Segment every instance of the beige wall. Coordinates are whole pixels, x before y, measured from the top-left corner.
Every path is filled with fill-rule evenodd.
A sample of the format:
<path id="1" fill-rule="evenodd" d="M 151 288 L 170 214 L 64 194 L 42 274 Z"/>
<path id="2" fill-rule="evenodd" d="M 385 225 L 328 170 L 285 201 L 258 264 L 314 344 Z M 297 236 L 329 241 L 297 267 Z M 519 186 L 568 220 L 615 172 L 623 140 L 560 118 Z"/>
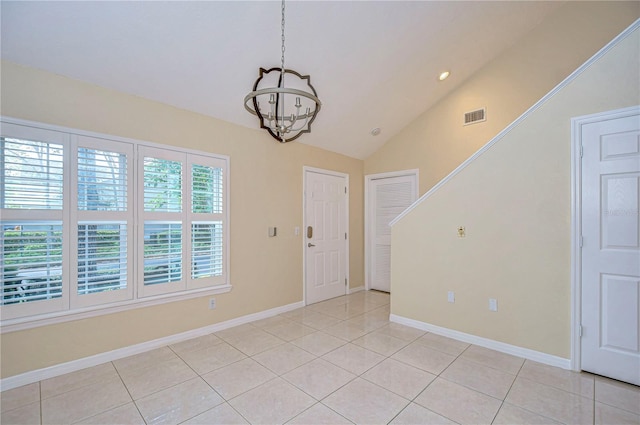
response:
<path id="1" fill-rule="evenodd" d="M 208 311 L 207 297 L 173 303 L 1 335 L 1 376 L 5 377 L 201 327 L 303 300 L 303 269 L 302 236 L 294 236 L 294 228 L 302 225 L 302 201 L 303 165 L 349 173 L 350 179 L 350 287 L 363 286 L 363 162 L 299 143 L 279 144 L 263 131 L 244 128 L 208 117 L 37 70 L 2 62 L 2 82 L 1 115 L 170 145 L 176 145 L 230 156 L 231 183 L 231 293 L 216 295 L 217 309 Z M 270 226 L 278 226 L 278 236 L 270 239 L 267 231 Z"/>
<path id="2" fill-rule="evenodd" d="M 640 3 L 635 1 L 623 2 L 575 2 L 571 1 L 559 8 L 510 49 L 498 57 L 462 84 L 449 95 L 419 117 L 365 161 L 365 175 L 416 168 L 420 170 L 420 194 L 423 194 L 512 122 L 618 34 L 640 16 Z M 487 107 L 487 121 L 469 126 L 463 126 L 463 113 L 483 107 Z M 441 84 L 455 83 L 455 68 L 450 78 Z"/>
<path id="3" fill-rule="evenodd" d="M 392 228 L 392 314 L 565 358 L 570 358 L 571 264 L 571 134 L 570 121 L 573 117 L 640 104 L 640 29 L 636 31 L 605 55 L 483 154 L 420 204 Z M 498 313 L 488 311 L 488 298 L 498 299 Z M 456 229 L 460 224 L 466 227 L 466 238 L 458 238 Z M 446 302 L 449 289 L 455 292 L 455 304 Z"/>

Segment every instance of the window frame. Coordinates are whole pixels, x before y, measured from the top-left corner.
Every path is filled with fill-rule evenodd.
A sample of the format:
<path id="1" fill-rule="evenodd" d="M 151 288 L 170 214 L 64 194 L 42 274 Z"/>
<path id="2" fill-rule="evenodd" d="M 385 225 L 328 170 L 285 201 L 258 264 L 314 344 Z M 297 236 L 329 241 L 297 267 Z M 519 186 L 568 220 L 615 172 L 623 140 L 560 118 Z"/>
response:
<path id="1" fill-rule="evenodd" d="M 1 317 L 0 332 L 4 333 L 166 303 L 228 292 L 232 289 L 230 277 L 230 178 L 230 156 L 137 140 L 0 116 L 0 133 L 4 137 L 39 141 L 63 145 L 63 210 L 2 209 L 2 221 L 62 221 L 63 246 L 62 275 L 63 286 L 62 297 L 57 299 L 0 306 Z M 172 285 L 171 291 L 145 291 L 143 275 L 144 217 L 144 192 L 139 192 L 144 186 L 143 169 L 140 165 L 147 151 L 166 152 L 173 161 L 179 154 L 184 157 L 182 173 L 182 210 L 181 214 L 182 230 L 182 275 L 179 285 Z M 78 295 L 78 222 L 127 222 L 127 290 L 106 291 L 93 294 Z M 127 175 L 127 212 L 96 211 L 78 211 L 78 166 L 77 159 L 79 147 L 115 152 L 127 151 Z M 191 279 L 191 225 L 203 221 L 222 221 L 222 277 Z M 212 164 L 223 169 L 222 214 L 191 213 L 191 163 L 207 166 Z"/>

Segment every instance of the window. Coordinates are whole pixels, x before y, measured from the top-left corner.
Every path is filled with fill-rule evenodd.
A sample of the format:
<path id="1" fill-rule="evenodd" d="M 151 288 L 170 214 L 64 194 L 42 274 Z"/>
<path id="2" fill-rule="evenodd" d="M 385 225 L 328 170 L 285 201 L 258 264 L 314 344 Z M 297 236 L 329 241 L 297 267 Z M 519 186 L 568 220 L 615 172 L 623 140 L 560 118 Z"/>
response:
<path id="1" fill-rule="evenodd" d="M 0 248 L 1 297 L 2 321 L 31 317 L 46 313 L 68 315 L 76 310 L 97 307 L 131 305 L 150 300 L 171 299 L 168 295 L 195 296 L 202 291 L 228 291 L 227 223 L 228 217 L 226 182 L 228 158 L 133 141 L 115 140 L 3 122 L 0 150 L 0 210 L 2 214 Z"/>
<path id="2" fill-rule="evenodd" d="M 144 265 L 139 278 L 143 283 L 140 292 L 142 297 L 192 289 L 203 288 L 224 283 L 225 270 L 224 263 L 224 173 L 225 165 L 222 160 L 191 153 L 180 154 L 153 147 L 144 146 L 140 148 L 139 167 L 144 170 L 141 185 L 142 197 L 139 205 L 142 224 L 139 237 L 145 242 L 139 249 Z"/>

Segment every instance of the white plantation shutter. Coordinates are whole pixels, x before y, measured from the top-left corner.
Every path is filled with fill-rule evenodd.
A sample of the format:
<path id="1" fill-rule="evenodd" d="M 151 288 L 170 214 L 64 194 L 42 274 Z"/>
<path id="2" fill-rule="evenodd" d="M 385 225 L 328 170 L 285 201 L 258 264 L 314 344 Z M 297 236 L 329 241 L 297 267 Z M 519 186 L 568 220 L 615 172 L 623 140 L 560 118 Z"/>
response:
<path id="1" fill-rule="evenodd" d="M 191 279 L 198 279 L 223 276 L 223 239 L 222 222 L 193 222 L 191 231 L 192 237 L 191 243 L 192 243 L 192 266 Z"/>
<path id="2" fill-rule="evenodd" d="M 2 202 L 1 208 L 22 209 L 54 209 L 61 210 L 63 205 L 63 146 L 58 144 L 1 137 L 3 173 Z"/>
<path id="3" fill-rule="evenodd" d="M 226 284 L 226 231 L 227 213 L 225 208 L 226 190 L 225 180 L 226 160 L 190 153 L 182 153 L 144 146 L 141 152 L 141 162 L 144 170 L 142 186 L 144 195 L 142 205 L 143 224 L 140 236 L 143 240 L 142 255 L 144 266 L 141 278 L 142 283 L 141 296 L 149 296 L 191 289 L 207 288 Z"/>
<path id="4" fill-rule="evenodd" d="M 139 235 L 143 242 L 139 247 L 143 264 L 139 280 L 139 294 L 144 297 L 163 294 L 185 290 L 187 286 L 183 271 L 185 258 L 189 258 L 184 249 L 188 244 L 185 240 L 187 229 L 184 225 L 187 219 L 186 209 L 183 205 L 185 198 L 185 181 L 186 154 L 163 149 L 144 146 L 140 151 L 140 165 L 143 171 L 141 216 L 143 220 Z"/>
<path id="5" fill-rule="evenodd" d="M 78 210 L 87 211 L 127 211 L 128 178 L 127 167 L 128 158 L 125 153 L 93 149 L 81 146 L 78 150 Z"/>
<path id="6" fill-rule="evenodd" d="M 144 285 L 154 285 L 180 281 L 182 278 L 182 223 L 164 223 L 152 221 L 144 223 Z"/>
<path id="7" fill-rule="evenodd" d="M 225 185 L 225 162 L 214 158 L 192 155 L 187 158 L 190 171 L 189 179 L 191 194 L 191 205 L 189 209 L 189 220 L 191 221 L 190 260 L 191 271 L 188 283 L 188 288 L 198 288 L 225 283 L 226 276 L 225 263 L 226 259 L 225 242 L 226 217 L 224 213 Z"/>
<path id="8" fill-rule="evenodd" d="M 29 129 L 25 132 L 21 126 L 3 125 L 0 140 L 0 276 L 1 280 L 0 299 L 3 320 L 26 315 L 54 312 L 68 308 L 68 291 L 63 283 L 66 273 L 64 251 L 69 240 L 66 236 L 63 214 L 65 203 L 65 142 L 69 140 L 64 134 L 53 131 Z"/>
<path id="9" fill-rule="evenodd" d="M 84 307 L 119 301 L 129 300 L 133 298 L 132 271 L 133 265 L 130 259 L 130 250 L 133 240 L 130 229 L 133 229 L 133 211 L 131 207 L 132 202 L 133 144 L 110 141 L 79 135 L 72 159 L 74 174 L 74 192 L 77 196 L 77 203 L 73 217 L 75 235 L 71 244 L 71 251 L 77 255 L 76 261 L 72 261 L 71 272 L 75 278 L 72 282 L 71 301 L 72 307 Z"/>
<path id="10" fill-rule="evenodd" d="M 62 222 L 47 222 L 3 221 L 2 226 L 2 239 L 0 243 L 3 253 L 0 263 L 0 267 L 2 271 L 2 292 L 1 305 L 24 303 L 35 301 L 49 300 L 62 297 Z"/>
<path id="11" fill-rule="evenodd" d="M 223 168 L 196 164 L 192 164 L 191 170 L 192 194 L 192 202 L 191 213 L 198 213 L 221 214 L 223 211 Z"/>
<path id="12" fill-rule="evenodd" d="M 125 289 L 127 288 L 127 223 L 93 223 L 79 222 L 78 227 L 78 283 L 77 294 L 81 295 Z"/>
<path id="13" fill-rule="evenodd" d="M 182 212 L 182 174 L 183 162 L 144 156 L 144 211 L 155 212 Z"/>

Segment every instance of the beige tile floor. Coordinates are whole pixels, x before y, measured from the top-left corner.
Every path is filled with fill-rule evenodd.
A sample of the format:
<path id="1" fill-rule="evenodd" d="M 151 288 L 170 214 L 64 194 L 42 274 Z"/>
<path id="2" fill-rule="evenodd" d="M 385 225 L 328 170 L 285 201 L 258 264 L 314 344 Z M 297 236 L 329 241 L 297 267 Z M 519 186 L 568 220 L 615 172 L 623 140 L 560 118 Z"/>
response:
<path id="1" fill-rule="evenodd" d="M 7 391 L 1 393 L 1 424 L 10 424 L 285 424 L 557 424 L 640 424 L 640 388 L 588 374 L 566 371 L 389 322 L 389 295 L 377 292 L 359 292 L 266 319 L 123 359 Z"/>

